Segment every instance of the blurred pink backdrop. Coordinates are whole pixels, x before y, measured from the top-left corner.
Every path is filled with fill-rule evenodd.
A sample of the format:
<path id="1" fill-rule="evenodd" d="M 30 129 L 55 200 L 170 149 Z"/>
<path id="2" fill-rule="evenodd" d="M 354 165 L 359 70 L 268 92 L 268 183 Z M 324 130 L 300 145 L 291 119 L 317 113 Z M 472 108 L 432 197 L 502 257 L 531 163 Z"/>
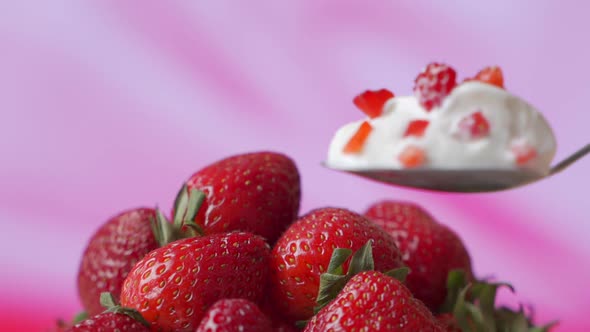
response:
<path id="1" fill-rule="evenodd" d="M 433 59 L 453 65 L 462 77 L 473 74 L 483 66 L 497 64 L 503 68 L 508 89 L 540 108 L 553 126 L 559 142 L 557 160 L 590 141 L 588 101 L 590 94 L 589 4 L 581 1 L 497 0 L 489 3 L 468 1 L 290 1 L 170 1 L 0 2 L 0 220 L 2 224 L 0 294 L 1 330 L 42 331 L 57 317 L 68 318 L 80 309 L 75 283 L 79 257 L 89 237 L 108 217 L 124 209 L 142 205 L 169 207 L 179 184 L 200 167 L 230 154 L 267 149 L 282 151 L 296 160 L 303 178 L 302 212 L 329 204 L 362 211 L 374 200 L 387 198 L 417 201 L 460 234 L 470 248 L 477 273 L 513 282 L 519 296 L 503 295 L 508 303 L 534 303 L 538 321 L 562 320 L 556 331 L 589 331 L 590 279 L 589 160 L 585 160 L 556 177 L 525 188 L 496 194 L 476 195 L 437 194 L 390 187 L 324 169 L 319 165 L 335 128 L 361 116 L 350 100 L 363 89 L 387 87 L 399 95 L 410 94 L 415 74 Z"/>

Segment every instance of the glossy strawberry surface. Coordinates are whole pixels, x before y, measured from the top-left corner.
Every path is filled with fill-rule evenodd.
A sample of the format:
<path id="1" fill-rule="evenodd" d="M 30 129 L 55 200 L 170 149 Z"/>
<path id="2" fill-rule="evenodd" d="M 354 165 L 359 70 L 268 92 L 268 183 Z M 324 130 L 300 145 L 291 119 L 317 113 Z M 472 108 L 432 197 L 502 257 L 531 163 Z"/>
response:
<path id="1" fill-rule="evenodd" d="M 409 332 L 444 332 L 440 324 L 424 304 L 413 297 L 411 293 L 400 281 L 376 271 L 366 271 L 360 273 L 351 279 L 336 298 L 309 321 L 304 331 L 309 332 L 342 331 Z"/>
<path id="2" fill-rule="evenodd" d="M 209 234 L 237 230 L 246 231 L 263 236 L 272 244 L 280 235 L 298 216 L 301 195 L 300 178 L 296 165 L 290 158 L 283 154 L 271 152 L 254 152 L 234 156 L 218 161 L 200 170 L 190 177 L 186 184 L 189 191 L 193 189 L 197 189 L 205 192 L 206 198 L 195 219 L 196 223 L 202 226 L 205 234 Z"/>
<path id="3" fill-rule="evenodd" d="M 213 234 L 208 236 L 189 238 L 173 242 L 150 253 L 136 265 L 125 280 L 121 295 L 121 305 L 138 311 L 156 329 L 167 331 L 193 331 L 199 324 L 206 311 L 218 300 L 226 298 L 243 298 L 261 304 L 264 288 L 268 280 L 268 263 L 270 248 L 261 236 L 243 232 Z"/>
<path id="4" fill-rule="evenodd" d="M 244 299 L 222 299 L 211 306 L 207 312 L 195 332 L 273 332 L 271 321 L 260 309 L 255 303 Z"/>
<path id="5" fill-rule="evenodd" d="M 396 201 L 382 201 L 373 203 L 364 214 L 391 235 L 402 253 L 403 262 L 411 269 L 406 281 L 408 287 L 419 300 L 423 301 L 432 311 L 437 311 L 446 296 L 446 282 L 449 271 L 456 269 L 462 269 L 467 273 L 468 277 L 472 275 L 471 262 L 470 256 L 462 241 L 456 233 L 446 226 L 438 222 L 427 212 L 419 206 L 413 203 Z"/>
<path id="6" fill-rule="evenodd" d="M 64 331 L 67 332 L 112 332 L 116 331 L 127 332 L 148 332 L 151 330 L 141 323 L 124 314 L 105 312 L 107 313 L 102 313 L 89 318 Z"/>
<path id="7" fill-rule="evenodd" d="M 392 237 L 366 218 L 349 210 L 337 208 L 320 208 L 312 211 L 302 217 L 288 229 L 278 241 L 272 251 L 271 266 L 272 293 L 275 304 L 286 317 L 291 320 L 299 320 L 306 319 L 312 316 L 318 291 L 320 274 L 326 272 L 332 254 L 335 248 L 346 248 L 356 251 L 372 239 L 372 244 L 375 268 L 384 271 L 402 266 L 400 253 Z M 348 270 L 346 263 L 343 269 Z"/>

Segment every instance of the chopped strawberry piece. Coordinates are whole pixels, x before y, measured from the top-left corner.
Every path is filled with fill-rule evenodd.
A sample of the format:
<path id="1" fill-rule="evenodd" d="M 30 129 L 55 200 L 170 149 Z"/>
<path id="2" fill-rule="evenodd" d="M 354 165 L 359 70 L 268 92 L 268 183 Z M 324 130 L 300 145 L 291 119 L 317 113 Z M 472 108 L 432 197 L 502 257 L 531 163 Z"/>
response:
<path id="1" fill-rule="evenodd" d="M 524 165 L 537 156 L 537 152 L 535 148 L 525 143 L 526 144 L 517 144 L 513 145 L 511 149 L 513 153 L 515 156 L 515 161 L 517 165 Z"/>
<path id="2" fill-rule="evenodd" d="M 426 158 L 424 150 L 418 147 L 411 145 L 409 145 L 401 152 L 398 158 L 404 167 L 408 168 L 412 168 L 420 166 L 425 162 Z"/>
<path id="3" fill-rule="evenodd" d="M 410 122 L 404 134 L 404 137 L 411 136 L 421 137 L 423 136 L 425 131 L 429 124 L 429 120 L 415 120 Z"/>
<path id="4" fill-rule="evenodd" d="M 356 106 L 371 118 L 379 117 L 382 114 L 384 105 L 388 100 L 394 97 L 394 94 L 390 91 L 386 89 L 382 89 L 373 91 L 372 90 L 368 90 L 359 95 L 355 97 L 353 101 Z"/>
<path id="5" fill-rule="evenodd" d="M 477 73 L 474 79 L 489 84 L 494 85 L 500 88 L 504 88 L 504 83 L 503 74 L 500 67 L 496 66 L 491 66 L 483 69 Z"/>
<path id="6" fill-rule="evenodd" d="M 356 133 L 352 136 L 344 148 L 344 153 L 352 154 L 359 153 L 362 149 L 367 138 L 373 129 L 371 125 L 365 120 L 360 126 Z"/>
<path id="7" fill-rule="evenodd" d="M 436 63 L 431 63 L 416 77 L 415 81 L 414 92 L 420 104 L 428 111 L 441 105 L 444 99 L 453 89 L 456 85 L 456 73 L 454 69 L 444 64 Z"/>
<path id="8" fill-rule="evenodd" d="M 458 124 L 458 129 L 455 136 L 463 140 L 470 140 L 482 138 L 488 136 L 490 132 L 490 125 L 487 119 L 481 111 L 477 111 L 460 120 Z"/>

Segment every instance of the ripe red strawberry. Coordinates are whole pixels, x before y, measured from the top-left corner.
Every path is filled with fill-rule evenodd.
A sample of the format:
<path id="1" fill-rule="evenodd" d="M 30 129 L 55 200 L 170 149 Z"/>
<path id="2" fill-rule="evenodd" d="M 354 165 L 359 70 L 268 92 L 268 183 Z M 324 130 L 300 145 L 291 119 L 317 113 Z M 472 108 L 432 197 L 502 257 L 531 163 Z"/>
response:
<path id="1" fill-rule="evenodd" d="M 271 332 L 273 331 L 270 319 L 263 313 L 255 303 L 244 299 L 222 299 L 211 306 L 207 312 L 195 332 Z"/>
<path id="2" fill-rule="evenodd" d="M 390 234 L 394 239 L 402 254 L 403 261 L 410 270 L 406 283 L 416 298 L 424 302 L 435 313 L 443 303 L 447 293 L 446 285 L 448 273 L 454 269 L 463 269 L 470 279 L 472 275 L 471 260 L 469 254 L 458 235 L 446 226 L 439 223 L 422 208 L 412 203 L 395 201 L 381 201 L 370 206 L 364 214 Z"/>
<path id="3" fill-rule="evenodd" d="M 266 316 L 270 318 L 272 326 L 274 332 L 295 332 L 299 331 L 295 324 L 287 321 L 282 315 L 278 307 L 277 308 L 272 299 L 273 298 L 269 296 L 264 299 L 263 303 L 260 308 L 264 312 Z M 267 289 L 267 293 L 271 293 L 271 289 Z"/>
<path id="4" fill-rule="evenodd" d="M 200 170 L 190 177 L 186 184 L 189 192 L 193 189 L 197 189 L 205 193 L 206 197 L 195 219 L 196 223 L 202 227 L 205 234 L 210 234 L 238 230 L 250 232 L 263 236 L 272 244 L 286 228 L 297 218 L 300 201 L 300 177 L 296 166 L 290 158 L 282 154 L 271 152 L 255 152 L 230 157 L 214 163 Z"/>
<path id="5" fill-rule="evenodd" d="M 412 168 L 419 167 L 425 164 L 427 159 L 426 153 L 422 148 L 415 145 L 408 145 L 402 150 L 398 156 L 399 162 L 406 168 Z"/>
<path id="6" fill-rule="evenodd" d="M 454 69 L 447 65 L 439 63 L 429 63 L 426 67 L 416 78 L 415 81 L 414 92 L 420 104 L 428 111 L 440 106 L 446 96 L 450 94 L 453 89 L 456 85 L 456 73 Z"/>
<path id="7" fill-rule="evenodd" d="M 371 118 L 375 118 L 381 115 L 383 111 L 383 107 L 388 100 L 394 97 L 394 94 L 390 91 L 386 89 L 374 90 L 376 91 L 368 90 L 357 96 L 353 100 L 354 104 L 368 116 Z"/>
<path id="8" fill-rule="evenodd" d="M 91 316 L 101 313 L 105 309 L 99 304 L 100 293 L 109 292 L 118 298 L 125 278 L 135 263 L 152 250 L 158 247 L 149 222 L 155 217 L 155 210 L 147 208 L 138 208 L 121 213 L 113 217 L 100 227 L 91 238 L 83 254 L 78 274 L 78 290 L 81 301 L 86 311 Z"/>
<path id="9" fill-rule="evenodd" d="M 457 128 L 457 132 L 455 133 L 455 137 L 462 140 L 473 140 L 483 138 L 489 136 L 490 132 L 490 124 L 485 116 L 482 111 L 477 110 L 473 113 L 462 118 L 459 122 Z"/>
<path id="10" fill-rule="evenodd" d="M 422 137 L 424 134 L 429 124 L 429 120 L 414 120 L 409 123 L 409 124 L 404 134 L 404 137 L 413 136 L 418 137 Z"/>
<path id="11" fill-rule="evenodd" d="M 343 152 L 347 154 L 357 154 L 362 151 L 366 141 L 373 129 L 369 122 L 363 121 L 356 132 L 350 139 L 344 147 Z"/>
<path id="12" fill-rule="evenodd" d="M 402 266 L 399 252 L 392 237 L 366 218 L 356 213 L 344 209 L 334 208 L 323 208 L 312 211 L 299 219 L 280 238 L 273 249 L 271 257 L 271 294 L 277 307 L 287 319 L 292 321 L 309 319 L 312 315 L 318 293 L 321 274 L 327 271 L 333 252 L 335 248 L 346 248 L 356 251 L 372 239 L 375 269 L 385 271 Z M 344 272 L 348 272 L 348 262 L 343 267 Z"/>
<path id="13" fill-rule="evenodd" d="M 514 142 L 511 146 L 511 150 L 514 155 L 515 161 L 516 164 L 521 166 L 526 164 L 537 156 L 537 152 L 535 148 L 525 142 Z"/>
<path id="14" fill-rule="evenodd" d="M 418 300 L 414 298 L 409 290 L 398 280 L 376 271 L 364 271 L 353 277 L 333 301 L 321 310 L 309 322 L 304 331 L 309 332 L 338 331 L 370 331 L 405 332 L 444 332 L 440 324 L 428 309 Z"/>
<path id="15" fill-rule="evenodd" d="M 114 331 L 137 332 L 149 332 L 150 330 L 147 326 L 127 315 L 126 314 L 110 312 L 105 312 L 89 318 L 64 331 L 67 332 L 101 332 Z"/>
<path id="16" fill-rule="evenodd" d="M 491 66 L 483 69 L 477 73 L 474 79 L 475 80 L 494 85 L 500 88 L 504 88 L 504 81 L 503 74 L 500 67 L 496 66 Z"/>
<path id="17" fill-rule="evenodd" d="M 244 298 L 260 304 L 264 288 L 268 280 L 268 264 L 270 249 L 262 237 L 250 233 L 240 232 L 219 233 L 201 237 L 193 237 L 173 242 L 151 252 L 138 262 L 125 280 L 121 294 L 121 306 L 137 310 L 151 325 L 153 329 L 192 331 L 197 327 L 208 308 L 217 301 L 224 298 Z"/>

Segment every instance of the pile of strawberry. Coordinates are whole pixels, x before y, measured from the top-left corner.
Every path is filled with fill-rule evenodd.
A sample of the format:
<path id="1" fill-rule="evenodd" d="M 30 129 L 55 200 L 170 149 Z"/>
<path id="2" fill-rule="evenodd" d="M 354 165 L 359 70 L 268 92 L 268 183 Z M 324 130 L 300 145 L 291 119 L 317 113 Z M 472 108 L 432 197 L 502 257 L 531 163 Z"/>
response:
<path id="1" fill-rule="evenodd" d="M 495 307 L 494 297 L 499 284 L 480 282 L 473 275 L 470 256 L 458 235 L 415 204 L 398 201 L 382 201 L 374 203 L 362 214 L 341 208 L 327 207 L 312 210 L 302 216 L 298 215 L 301 195 L 299 171 L 293 161 L 285 155 L 271 152 L 258 152 L 234 156 L 211 164 L 192 175 L 181 188 L 171 212 L 171 222 L 159 209 L 137 208 L 119 213 L 101 226 L 91 238 L 81 260 L 78 278 L 78 291 L 87 316 L 75 325 L 61 324 L 61 331 L 411 331 L 544 331 L 548 328 L 535 328 L 523 313 Z"/>

